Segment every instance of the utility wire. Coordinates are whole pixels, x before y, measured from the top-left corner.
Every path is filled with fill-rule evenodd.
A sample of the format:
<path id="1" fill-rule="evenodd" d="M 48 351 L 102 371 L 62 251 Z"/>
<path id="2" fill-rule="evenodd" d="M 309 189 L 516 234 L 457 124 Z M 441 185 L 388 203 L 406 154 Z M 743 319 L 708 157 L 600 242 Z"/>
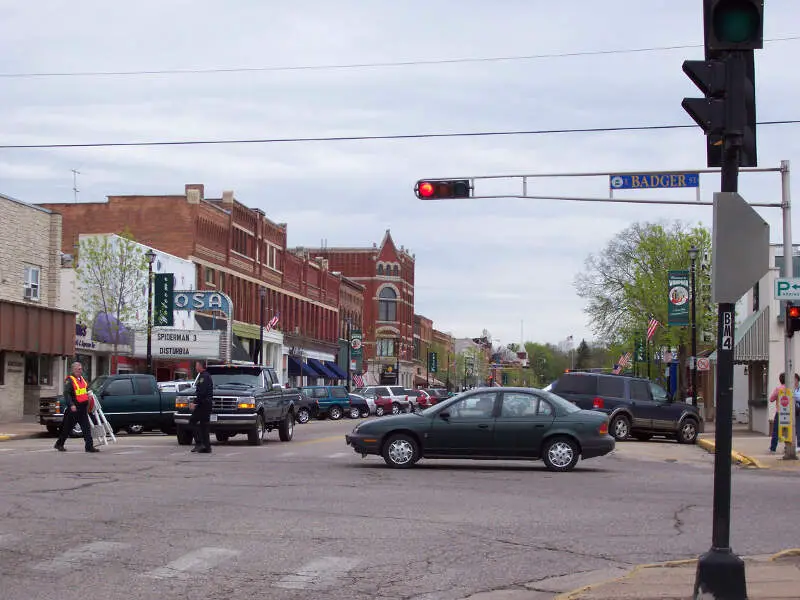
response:
<path id="1" fill-rule="evenodd" d="M 494 131 L 381 135 L 312 137 L 268 138 L 204 140 L 186 140 L 135 142 L 61 143 L 33 144 L 0 144 L 0 149 L 40 149 L 130 147 L 208 145 L 260 144 L 360 141 L 477 137 L 560 134 L 569 133 L 590 133 L 663 130 L 697 128 L 695 124 L 681 124 L 679 125 L 662 125 L 560 129 L 536 130 Z M 800 120 L 775 120 L 756 123 L 763 126 L 800 124 Z"/>
<path id="2" fill-rule="evenodd" d="M 531 60 L 588 56 L 642 53 L 697 48 L 703 48 L 702 44 L 686 44 L 624 49 L 618 49 L 523 55 L 403 61 L 317 65 L 247 67 L 180 69 L 113 71 L 33 72 L 0 73 L 0 78 L 11 79 L 65 77 L 99 77 L 161 75 L 187 75 L 225 73 L 300 71 L 346 70 L 352 69 L 402 67 L 428 65 L 447 65 L 469 63 L 505 62 Z M 786 37 L 763 40 L 767 43 L 800 40 L 800 34 Z"/>

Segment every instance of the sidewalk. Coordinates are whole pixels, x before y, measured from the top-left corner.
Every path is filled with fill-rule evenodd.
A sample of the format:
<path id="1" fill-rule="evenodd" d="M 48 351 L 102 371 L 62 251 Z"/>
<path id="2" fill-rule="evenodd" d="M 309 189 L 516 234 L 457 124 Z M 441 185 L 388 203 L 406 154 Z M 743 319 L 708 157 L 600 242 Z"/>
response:
<path id="1" fill-rule="evenodd" d="M 637 566 L 624 576 L 610 581 L 589 585 L 583 588 L 557 596 L 558 600 L 682 600 L 693 599 L 696 570 L 696 559 L 658 564 Z M 800 593 L 800 549 L 791 549 L 768 557 L 745 557 L 746 569 L 747 595 L 749 600 L 797 599 Z"/>
<path id="2" fill-rule="evenodd" d="M 800 460 L 783 460 L 784 442 L 779 442 L 776 454 L 769 454 L 770 437 L 759 433 L 751 432 L 739 426 L 735 426 L 733 432 L 733 450 L 731 454 L 733 460 L 742 466 L 754 468 L 796 472 L 800 473 Z M 715 452 L 714 432 L 713 427 L 707 427 L 706 433 L 701 434 L 698 438 L 697 445 L 711 453 Z"/>
<path id="3" fill-rule="evenodd" d="M 36 421 L 37 417 L 33 416 L 28 416 L 24 421 L 8 423 L 0 423 L 0 442 L 16 439 L 23 439 L 45 437 L 49 436 L 45 428 Z"/>

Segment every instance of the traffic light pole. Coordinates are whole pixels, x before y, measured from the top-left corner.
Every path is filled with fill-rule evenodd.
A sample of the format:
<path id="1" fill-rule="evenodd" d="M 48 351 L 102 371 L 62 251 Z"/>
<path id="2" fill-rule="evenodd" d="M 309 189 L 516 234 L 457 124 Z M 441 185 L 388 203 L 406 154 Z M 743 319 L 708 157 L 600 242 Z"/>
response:
<path id="1" fill-rule="evenodd" d="M 694 593 L 694 599 L 709 598 L 724 600 L 747 600 L 745 566 L 741 558 L 734 554 L 730 546 L 732 418 L 733 408 L 733 381 L 735 341 L 735 303 L 724 302 L 718 305 L 716 394 L 715 457 L 713 492 L 712 545 L 709 551 L 699 557 L 697 566 Z M 738 192 L 739 155 L 741 144 L 741 136 L 730 135 L 725 137 L 721 173 L 721 192 Z"/>
<path id="2" fill-rule="evenodd" d="M 783 251 L 784 255 L 783 272 L 783 277 L 792 278 L 794 273 L 793 260 L 790 191 L 790 183 L 789 178 L 790 174 L 789 161 L 781 161 L 782 198 L 783 228 Z M 790 440 L 784 444 L 784 460 L 797 460 L 797 436 L 796 429 L 797 423 L 794 397 L 790 412 Z M 794 392 L 793 344 L 794 338 L 785 331 L 784 336 L 785 361 L 784 370 L 787 386 L 793 386 L 789 388 Z M 776 404 L 776 413 L 774 418 L 779 420 L 779 409 Z M 788 321 L 788 311 L 784 311 L 785 317 Z"/>

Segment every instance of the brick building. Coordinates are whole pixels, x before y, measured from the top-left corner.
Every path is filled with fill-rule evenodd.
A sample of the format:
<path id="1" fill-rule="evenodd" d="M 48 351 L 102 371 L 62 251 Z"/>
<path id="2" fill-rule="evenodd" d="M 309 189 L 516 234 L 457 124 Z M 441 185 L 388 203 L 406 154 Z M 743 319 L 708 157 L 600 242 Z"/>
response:
<path id="1" fill-rule="evenodd" d="M 339 299 L 343 277 L 331 272 L 326 261 L 305 255 L 299 256 L 286 251 L 287 225 L 269 220 L 261 210 L 250 208 L 236 200 L 232 191 L 224 191 L 221 198 L 206 198 L 203 184 L 187 184 L 183 194 L 152 196 L 109 196 L 107 202 L 43 205 L 63 215 L 63 250 L 71 253 L 80 233 L 116 233 L 127 229 L 138 242 L 192 261 L 196 266 L 197 289 L 223 292 L 230 297 L 233 305 L 233 359 L 242 363 L 258 356 L 262 324 L 277 316 L 278 322 L 274 329 L 265 334 L 264 363 L 274 365 L 286 380 L 298 384 L 346 378 L 335 366 L 340 330 Z M 200 328 L 221 328 L 220 318 L 212 319 L 198 311 L 197 323 Z M 262 288 L 264 311 L 260 310 Z"/>
<path id="2" fill-rule="evenodd" d="M 0 311 L 0 422 L 21 420 L 24 415 L 38 414 L 40 398 L 55 396 L 60 393 L 62 380 L 65 376 L 65 363 L 75 352 L 75 313 L 63 309 L 60 296 L 61 256 L 61 216 L 50 211 L 0 194 Z"/>
<path id="3" fill-rule="evenodd" d="M 296 248 L 293 252 L 321 257 L 328 261 L 331 269 L 364 286 L 363 299 L 363 342 L 364 378 L 366 384 L 396 384 L 413 388 L 414 371 L 414 274 L 415 258 L 403 247 L 397 248 L 388 229 L 380 245 L 374 244 L 372 248 Z"/>
<path id="4" fill-rule="evenodd" d="M 415 362 L 414 387 L 426 387 L 430 383 L 430 379 L 428 371 L 428 353 L 433 350 L 432 346 L 433 324 L 432 320 L 424 316 L 415 314 L 414 316 L 413 343 L 413 357 Z"/>
<path id="5" fill-rule="evenodd" d="M 454 337 L 448 333 L 433 328 L 432 335 L 432 344 L 441 355 L 439 362 L 439 372 L 436 377 L 445 384 L 448 388 L 452 388 L 455 380 L 456 358 Z"/>

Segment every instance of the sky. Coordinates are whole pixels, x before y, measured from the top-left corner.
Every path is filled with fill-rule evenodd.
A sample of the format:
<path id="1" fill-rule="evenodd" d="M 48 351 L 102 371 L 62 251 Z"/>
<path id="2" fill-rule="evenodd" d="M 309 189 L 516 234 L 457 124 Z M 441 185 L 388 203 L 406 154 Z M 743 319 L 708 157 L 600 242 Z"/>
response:
<path id="1" fill-rule="evenodd" d="M 296 0 L 292 2 L 180 0 L 129 3 L 47 0 L 27 3 L 0 1 L 0 145 L 391 135 L 433 133 L 567 129 L 694 124 L 681 107 L 681 98 L 701 95 L 681 70 L 682 60 L 703 58 L 702 0 L 570 0 L 404 0 Z M 287 224 L 289 246 L 370 246 L 381 241 L 386 230 L 416 257 L 415 311 L 457 337 L 476 337 L 485 329 L 501 344 L 526 340 L 549 342 L 596 337 L 574 284 L 587 259 L 633 222 L 669 220 L 712 226 L 711 207 L 520 199 L 419 201 L 412 192 L 416 180 L 429 177 L 705 169 L 705 142 L 699 127 L 678 130 L 326 142 L 109 148 L 0 149 L 0 192 L 32 203 L 73 201 L 73 169 L 78 171 L 78 202 L 101 201 L 110 194 L 182 194 L 186 183 L 203 183 L 210 198 L 232 189 L 239 201 Z M 799 119 L 800 72 L 790 58 L 800 56 L 800 39 L 768 42 L 756 55 L 758 118 L 763 121 Z M 778 167 L 786 159 L 800 167 L 800 124 L 758 128 L 759 167 Z M 541 177 L 529 183 L 528 194 L 608 198 L 609 178 Z M 765 9 L 765 40 L 800 36 L 800 4 L 795 0 L 768 0 Z M 777 202 L 781 198 L 778 173 L 742 175 L 739 191 L 750 201 Z M 346 68 L 292 68 L 524 56 L 528 59 Z M 651 199 L 695 199 L 694 189 L 622 192 L 615 196 Z M 519 193 L 522 185 L 512 180 L 476 183 L 475 194 Z M 229 69 L 256 71 L 122 75 L 67 75 L 63 73 Z M 780 210 L 758 209 L 770 225 L 772 242 L 781 242 Z M 720 182 L 715 174 L 701 176 L 701 199 L 710 201 Z M 628 50 L 682 46 L 634 53 Z M 56 73 L 45 77 L 8 75 Z"/>

